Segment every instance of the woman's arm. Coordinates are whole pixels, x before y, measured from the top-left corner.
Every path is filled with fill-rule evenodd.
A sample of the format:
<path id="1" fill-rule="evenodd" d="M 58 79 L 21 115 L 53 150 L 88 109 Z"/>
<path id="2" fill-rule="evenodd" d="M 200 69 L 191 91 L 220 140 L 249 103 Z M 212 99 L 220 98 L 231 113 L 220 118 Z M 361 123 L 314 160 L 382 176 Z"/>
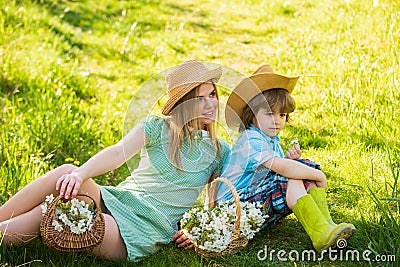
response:
<path id="1" fill-rule="evenodd" d="M 56 186 L 56 190 L 60 190 L 60 195 L 64 195 L 67 200 L 70 197 L 75 197 L 81 185 L 86 179 L 100 175 L 119 167 L 134 155 L 140 151 L 140 150 L 146 143 L 145 133 L 141 127 L 135 126 L 125 137 L 116 144 L 106 148 L 92 157 L 85 163 L 70 174 L 61 176 L 57 182 Z"/>
<path id="2" fill-rule="evenodd" d="M 262 164 L 268 168 L 281 175 L 290 179 L 303 180 L 309 180 L 317 182 L 317 185 L 326 188 L 327 186 L 327 182 L 325 174 L 321 171 L 307 166 L 303 164 L 293 160 L 284 158 L 274 157 Z"/>
<path id="3" fill-rule="evenodd" d="M 187 238 L 182 230 L 180 230 L 176 232 L 172 238 L 172 242 L 175 242 L 179 248 L 184 248 L 189 249 L 193 247 L 194 245 L 189 238 Z M 212 175 L 214 176 L 210 177 L 206 185 L 206 192 L 204 208 L 208 209 L 210 204 L 213 206 L 217 205 L 216 204 L 216 200 L 215 202 L 217 190 L 214 190 L 214 196 L 210 196 L 210 185 L 215 179 L 219 177 L 219 175 Z M 209 203 L 212 200 L 214 200 L 213 203 Z M 218 186 L 218 183 L 217 185 L 214 186 Z"/>

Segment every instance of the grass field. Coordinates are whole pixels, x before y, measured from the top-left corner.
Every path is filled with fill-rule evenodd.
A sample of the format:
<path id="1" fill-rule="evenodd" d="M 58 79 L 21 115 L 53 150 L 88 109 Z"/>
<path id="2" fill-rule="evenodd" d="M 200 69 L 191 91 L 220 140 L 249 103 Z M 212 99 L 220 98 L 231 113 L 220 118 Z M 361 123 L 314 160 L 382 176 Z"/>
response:
<path id="1" fill-rule="evenodd" d="M 123 135 L 133 116 L 147 115 L 163 88 L 147 91 L 143 86 L 150 78 L 187 59 L 195 59 L 225 66 L 247 75 L 265 62 L 274 66 L 276 72 L 288 75 L 302 74 L 302 78 L 293 93 L 298 106 L 292 121 L 281 136 L 283 147 L 287 147 L 290 139 L 298 138 L 303 149 L 303 156 L 320 163 L 328 177 L 328 198 L 334 220 L 352 222 L 358 229 L 357 234 L 349 240 L 345 251 L 359 251 L 359 262 L 338 253 L 335 261 L 326 256 L 321 260 L 289 260 L 280 262 L 286 266 L 398 266 L 400 261 L 400 211 L 399 206 L 400 140 L 400 87 L 400 2 L 388 0 L 304 1 L 297 0 L 209 1 L 104 1 L 37 1 L 0 1 L 0 184 L 0 203 L 4 203 L 19 189 L 45 172 L 66 162 L 80 164 L 105 147 L 117 142 Z M 275 266 L 279 261 L 277 250 L 300 251 L 311 249 L 311 241 L 292 214 L 278 227 L 262 232 L 237 254 L 212 260 L 203 259 L 194 252 L 177 249 L 171 244 L 161 251 L 139 263 L 103 261 L 87 255 L 58 253 L 47 249 L 40 240 L 26 247 L 0 247 L 0 266 Z M 115 185 L 128 175 L 129 169 L 125 165 L 114 172 L 95 178 L 98 183 Z M 273 258 L 259 259 L 267 246 L 269 254 L 274 249 Z M 223 103 L 229 92 L 228 88 L 221 88 Z M 234 140 L 224 130 L 221 136 L 230 142 Z M 363 260 L 362 255 L 369 252 L 370 262 Z"/>

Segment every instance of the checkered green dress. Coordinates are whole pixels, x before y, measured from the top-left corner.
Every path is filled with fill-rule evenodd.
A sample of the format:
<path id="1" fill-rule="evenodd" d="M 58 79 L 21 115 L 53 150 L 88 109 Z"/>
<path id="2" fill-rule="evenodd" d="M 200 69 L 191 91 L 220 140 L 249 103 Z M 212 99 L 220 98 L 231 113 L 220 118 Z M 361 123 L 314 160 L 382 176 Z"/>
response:
<path id="1" fill-rule="evenodd" d="M 168 158 L 168 124 L 162 117 L 150 116 L 141 121 L 140 125 L 145 132 L 147 143 L 141 152 L 141 158 L 138 166 L 127 179 L 115 187 L 111 186 L 101 186 L 102 199 L 116 221 L 127 249 L 129 260 L 136 261 L 157 251 L 162 244 L 170 243 L 172 237 L 178 229 L 177 224 L 183 215 L 193 204 L 199 195 L 207 181 L 212 175 L 220 174 L 224 161 L 229 153 L 229 146 L 221 139 L 221 158 L 217 157 L 216 150 L 209 137 L 202 131 L 196 133 L 198 137 L 190 148 L 189 143 L 185 139 L 181 153 L 182 166 L 185 172 L 180 171 L 171 164 Z"/>

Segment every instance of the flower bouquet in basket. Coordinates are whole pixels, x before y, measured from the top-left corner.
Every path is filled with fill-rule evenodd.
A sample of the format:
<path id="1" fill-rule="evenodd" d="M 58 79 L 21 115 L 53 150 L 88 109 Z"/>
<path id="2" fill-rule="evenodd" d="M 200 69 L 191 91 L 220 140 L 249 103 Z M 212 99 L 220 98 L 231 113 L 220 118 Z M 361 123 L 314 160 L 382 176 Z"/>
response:
<path id="1" fill-rule="evenodd" d="M 253 238 L 255 234 L 259 231 L 266 217 L 261 210 L 256 204 L 247 202 L 240 202 L 236 191 L 232 184 L 225 178 L 218 178 L 210 185 L 210 195 L 215 196 L 214 192 L 217 180 L 227 184 L 232 192 L 235 202 L 221 203 L 207 210 L 200 208 L 194 208 L 184 214 L 181 220 L 181 228 L 185 235 L 194 243 L 196 251 L 206 257 L 213 257 L 235 253 L 238 247 L 247 245 L 249 239 Z M 212 204 L 214 201 L 210 201 Z"/>
<path id="2" fill-rule="evenodd" d="M 81 196 L 89 197 L 92 201 L 90 204 L 76 198 L 66 201 L 59 196 L 55 198 L 52 194 L 46 197 L 45 201 L 41 206 L 43 215 L 40 226 L 40 231 L 44 242 L 50 247 L 59 251 L 83 251 L 94 247 L 100 244 L 104 237 L 105 224 L 103 215 L 92 197 L 85 194 L 77 194 Z"/>

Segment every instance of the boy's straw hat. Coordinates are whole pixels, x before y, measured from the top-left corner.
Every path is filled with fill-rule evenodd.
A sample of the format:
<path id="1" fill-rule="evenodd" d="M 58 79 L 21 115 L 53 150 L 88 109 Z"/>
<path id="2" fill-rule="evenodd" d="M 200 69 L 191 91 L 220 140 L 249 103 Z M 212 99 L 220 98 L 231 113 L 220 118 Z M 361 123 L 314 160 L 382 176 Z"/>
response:
<path id="1" fill-rule="evenodd" d="M 194 60 L 190 60 L 184 62 L 172 69 L 172 70 L 166 77 L 167 89 L 167 93 L 169 98 L 165 104 L 162 109 L 162 114 L 169 115 L 171 111 L 174 106 L 182 97 L 188 93 L 194 88 L 201 84 L 209 81 L 216 82 L 218 81 L 222 74 L 222 69 L 221 67 L 211 70 L 207 69 L 201 62 Z"/>
<path id="2" fill-rule="evenodd" d="M 273 73 L 273 68 L 269 65 L 262 65 L 250 76 L 242 80 L 234 89 L 228 99 L 225 114 L 226 121 L 229 127 L 236 130 L 240 127 L 241 122 L 240 118 L 243 110 L 252 98 L 261 93 L 267 90 L 277 88 L 286 89 L 290 93 L 292 92 L 300 76 L 293 77 L 289 77 Z"/>

